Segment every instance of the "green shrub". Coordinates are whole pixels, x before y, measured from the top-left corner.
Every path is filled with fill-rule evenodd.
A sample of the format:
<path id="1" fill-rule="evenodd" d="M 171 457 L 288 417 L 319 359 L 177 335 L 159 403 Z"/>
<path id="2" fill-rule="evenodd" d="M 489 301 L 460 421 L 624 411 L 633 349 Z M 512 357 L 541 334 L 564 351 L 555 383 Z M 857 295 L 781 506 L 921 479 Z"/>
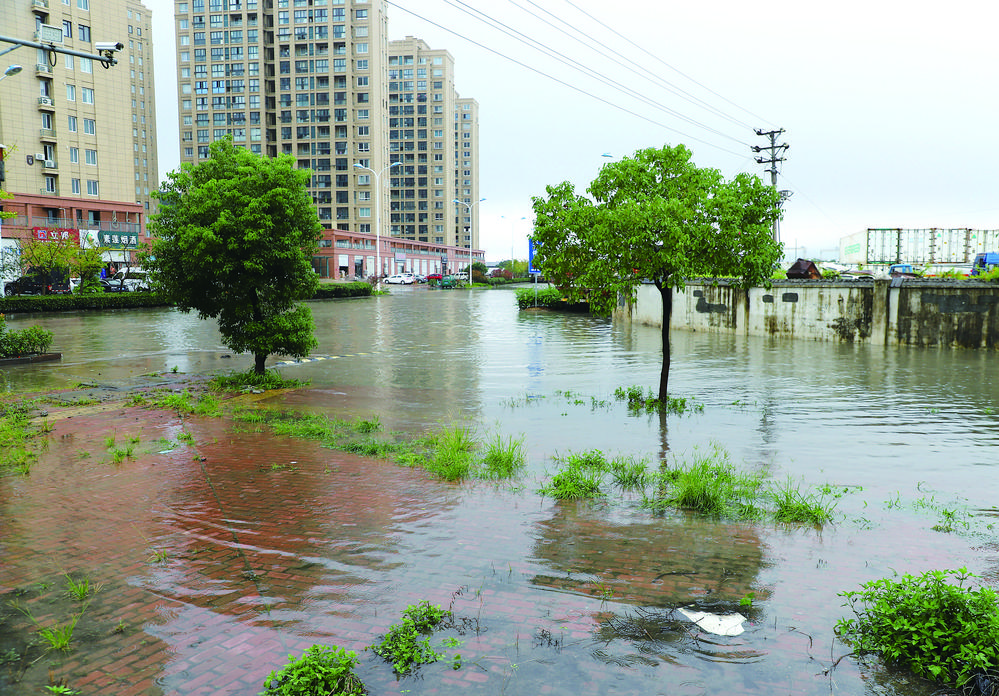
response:
<path id="1" fill-rule="evenodd" d="M 311 299 L 318 300 L 371 296 L 372 292 L 372 285 L 363 281 L 356 281 L 347 283 L 324 283 L 319 286 Z"/>
<path id="2" fill-rule="evenodd" d="M 360 679 L 353 673 L 353 669 L 357 664 L 356 653 L 339 648 L 316 644 L 312 646 L 297 660 L 289 654 L 289 662 L 284 668 L 277 672 L 272 671 L 263 684 L 265 690 L 259 696 L 353 696 L 365 694 L 365 689 Z"/>
<path id="3" fill-rule="evenodd" d="M 53 338 L 53 332 L 37 326 L 32 326 L 17 330 L 8 330 L 4 316 L 0 313 L 0 358 L 11 358 L 46 353 L 50 348 Z"/>
<path id="4" fill-rule="evenodd" d="M 223 392 L 228 391 L 239 391 L 256 388 L 266 390 L 306 386 L 307 382 L 295 379 L 286 379 L 275 370 L 268 370 L 261 374 L 257 374 L 254 369 L 241 372 L 237 371 L 213 376 L 209 383 L 210 388 L 215 391 Z"/>
<path id="5" fill-rule="evenodd" d="M 119 293 L 78 294 L 34 296 L 15 296 L 0 298 L 0 312 L 7 313 L 44 312 L 82 310 L 121 309 L 148 307 L 160 307 L 168 305 L 158 293 L 142 292 L 123 292 Z"/>
<path id="6" fill-rule="evenodd" d="M 563 293 L 555 287 L 548 286 L 539 290 L 535 287 L 527 288 L 520 288 L 515 291 L 517 301 L 519 309 L 526 309 L 535 306 L 550 308 L 563 300 Z"/>
<path id="7" fill-rule="evenodd" d="M 967 580 L 976 577 L 965 568 L 957 570 L 932 570 L 917 576 L 907 574 L 862 584 L 862 590 L 841 593 L 856 618 L 840 620 L 836 626 L 837 633 L 859 653 L 875 653 L 888 663 L 906 666 L 918 675 L 955 688 L 964 687 L 976 673 L 990 674 L 999 669 L 999 605 L 995 591 L 987 587 L 973 589 L 964 586 Z"/>
<path id="8" fill-rule="evenodd" d="M 660 412 L 664 411 L 670 414 L 682 414 L 690 411 L 703 412 L 704 406 L 684 397 L 674 397 L 668 396 L 664 402 L 653 394 L 650 389 L 644 390 L 639 386 L 632 386 L 625 388 L 619 387 L 615 389 L 614 396 L 616 400 L 627 401 L 629 411 L 639 413 L 643 411 Z"/>
<path id="9" fill-rule="evenodd" d="M 446 621 L 452 619 L 452 612 L 430 604 L 425 600 L 417 605 L 410 605 L 403 613 L 402 623 L 393 624 L 380 643 L 372 648 L 376 654 L 392 662 L 394 670 L 401 674 L 409 672 L 413 667 L 438 661 L 446 655 L 430 645 L 429 635 Z M 460 654 L 454 664 L 456 670 L 460 664 Z"/>
<path id="10" fill-rule="evenodd" d="M 523 438 L 515 439 L 511 436 L 505 441 L 497 434 L 495 439 L 488 444 L 482 457 L 482 461 L 484 468 L 484 477 L 497 479 L 510 478 L 525 468 L 526 462 L 523 443 Z"/>

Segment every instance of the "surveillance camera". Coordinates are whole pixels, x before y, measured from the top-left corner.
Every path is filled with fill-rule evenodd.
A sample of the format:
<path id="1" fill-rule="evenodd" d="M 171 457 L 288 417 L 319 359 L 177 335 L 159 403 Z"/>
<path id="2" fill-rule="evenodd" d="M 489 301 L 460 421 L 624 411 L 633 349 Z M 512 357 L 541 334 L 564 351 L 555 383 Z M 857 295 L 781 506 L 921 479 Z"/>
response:
<path id="1" fill-rule="evenodd" d="M 124 47 L 123 42 L 96 42 L 95 45 L 96 50 L 100 53 L 121 51 Z"/>

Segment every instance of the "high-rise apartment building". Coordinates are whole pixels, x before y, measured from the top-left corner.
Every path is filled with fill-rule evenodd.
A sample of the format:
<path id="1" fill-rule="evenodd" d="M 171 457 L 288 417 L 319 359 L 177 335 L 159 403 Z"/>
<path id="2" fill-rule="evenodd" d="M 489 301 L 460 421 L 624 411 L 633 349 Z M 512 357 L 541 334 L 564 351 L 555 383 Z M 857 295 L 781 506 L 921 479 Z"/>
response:
<path id="1" fill-rule="evenodd" d="M 388 137 L 390 157 L 402 163 L 392 169 L 390 184 L 390 220 L 392 237 L 477 249 L 478 238 L 477 106 L 473 100 L 459 98 L 455 88 L 453 57 L 445 50 L 431 49 L 423 40 L 408 37 L 389 43 L 388 96 Z"/>
<path id="2" fill-rule="evenodd" d="M 387 41 L 386 0 L 177 0 L 176 16 L 181 162 L 197 162 L 209 156 L 209 143 L 227 136 L 251 151 L 269 156 L 291 154 L 299 167 L 312 170 L 310 191 L 324 227 L 360 233 L 371 233 L 456 246 L 454 198 L 460 197 L 456 182 L 455 132 L 457 97 L 454 91 L 453 61 L 445 51 L 431 51 L 421 40 Z M 471 236 L 459 246 L 474 246 L 475 224 Z M 403 77 L 410 72 L 423 77 Z"/>
<path id="3" fill-rule="evenodd" d="M 155 208 L 151 193 L 158 188 L 151 18 L 149 10 L 138 0 L 4 0 L 0 21 L 0 35 L 22 41 L 51 43 L 79 53 L 97 54 L 96 42 L 121 42 L 124 48 L 115 55 L 118 65 L 107 66 L 98 60 L 0 41 L 0 50 L 20 46 L 5 55 L 7 63 L 21 66 L 20 72 L 10 71 L 0 84 L 0 141 L 4 148 L 4 180 L 0 184 L 14 199 L 2 201 L 5 210 L 15 212 L 18 217 L 4 221 L 2 231 L 5 249 L 31 238 L 46 239 L 54 235 L 83 239 L 85 244 L 99 244 L 114 249 L 110 258 L 124 261 L 130 250 L 143 241 L 145 218 Z"/>

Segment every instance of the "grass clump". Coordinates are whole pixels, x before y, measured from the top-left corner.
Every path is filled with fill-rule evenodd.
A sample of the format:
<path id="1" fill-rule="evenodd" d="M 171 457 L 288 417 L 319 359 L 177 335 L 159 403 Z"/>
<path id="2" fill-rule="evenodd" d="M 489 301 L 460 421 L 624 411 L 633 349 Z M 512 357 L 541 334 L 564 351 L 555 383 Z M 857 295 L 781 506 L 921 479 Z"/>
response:
<path id="1" fill-rule="evenodd" d="M 516 439 L 511 436 L 504 441 L 501 436 L 497 435 L 494 439 L 487 444 L 482 455 L 483 477 L 497 479 L 506 479 L 511 478 L 522 471 L 526 465 L 526 459 L 523 438 Z"/>
<path id="2" fill-rule="evenodd" d="M 232 372 L 213 376 L 209 382 L 209 388 L 214 391 L 221 392 L 228 392 L 262 390 L 262 391 L 306 386 L 309 382 L 296 379 L 288 379 L 283 377 L 277 372 L 269 369 L 262 374 L 257 374 L 252 368 L 250 370 L 241 372 Z"/>
<path id="3" fill-rule="evenodd" d="M 685 397 L 675 397 L 669 396 L 664 400 L 659 399 L 651 390 L 644 390 L 639 386 L 631 386 L 626 388 L 618 387 L 614 393 L 615 400 L 626 401 L 629 410 L 636 413 L 649 412 L 675 414 L 679 415 L 689 412 L 703 412 L 704 408 L 703 404 L 699 404 Z"/>
<path id="4" fill-rule="evenodd" d="M 823 495 L 816 496 L 802 491 L 788 479 L 784 483 L 773 485 L 769 491 L 775 505 L 773 515 L 775 520 L 779 522 L 798 523 L 805 523 L 819 526 L 831 521 L 835 504 L 826 500 Z"/>
<path id="5" fill-rule="evenodd" d="M 10 472 L 25 475 L 29 474 L 38 454 L 38 450 L 46 443 L 39 438 L 50 429 L 33 423 L 30 417 L 32 402 L 17 401 L 0 404 L 0 473 Z"/>
<path id="6" fill-rule="evenodd" d="M 73 579 L 70 575 L 66 574 L 66 591 L 68 595 L 78 602 L 85 602 L 90 596 L 99 592 L 103 585 L 101 583 L 91 584 L 89 578 L 84 577 L 78 581 Z"/>
<path id="7" fill-rule="evenodd" d="M 430 644 L 430 634 L 445 623 L 453 618 L 452 612 L 430 604 L 425 600 L 416 605 L 411 605 L 403 612 L 402 621 L 392 625 L 379 644 L 371 648 L 376 654 L 392 662 L 394 670 L 400 674 L 404 674 L 421 665 L 435 662 L 446 656 L 444 652 L 440 652 Z M 452 663 L 455 669 L 460 668 L 460 655 L 455 655 Z M 446 641 L 441 647 L 454 647 L 454 641 Z"/>
<path id="8" fill-rule="evenodd" d="M 741 518 L 755 518 L 761 516 L 757 505 L 763 484 L 763 476 L 737 470 L 724 449 L 716 445 L 708 453 L 696 452 L 692 461 L 681 467 L 663 470 L 659 475 L 655 497 L 645 499 L 646 505 L 657 510 L 667 507 L 676 507 L 714 516 L 731 516 Z"/>
<path id="9" fill-rule="evenodd" d="M 272 671 L 263 683 L 264 690 L 259 696 L 311 696 L 320 694 L 324 696 L 358 696 L 366 693 L 363 683 L 352 671 L 357 664 L 356 653 L 339 648 L 317 644 L 312 646 L 298 659 L 289 654 L 289 663 L 279 671 Z"/>
<path id="10" fill-rule="evenodd" d="M 888 663 L 906 666 L 919 676 L 959 689 L 969 685 L 978 675 L 994 677 L 999 668 L 999 602 L 995 591 L 988 587 L 966 588 L 965 583 L 976 576 L 964 568 L 957 570 L 931 570 L 917 576 L 908 574 L 864 583 L 861 590 L 840 593 L 855 618 L 841 619 L 836 626 L 837 633 L 859 653 L 875 653 Z"/>
<path id="11" fill-rule="evenodd" d="M 72 640 L 73 633 L 81 615 L 77 614 L 66 624 L 62 625 L 58 625 L 48 628 L 41 628 L 38 632 L 51 649 L 57 650 L 68 651 Z"/>

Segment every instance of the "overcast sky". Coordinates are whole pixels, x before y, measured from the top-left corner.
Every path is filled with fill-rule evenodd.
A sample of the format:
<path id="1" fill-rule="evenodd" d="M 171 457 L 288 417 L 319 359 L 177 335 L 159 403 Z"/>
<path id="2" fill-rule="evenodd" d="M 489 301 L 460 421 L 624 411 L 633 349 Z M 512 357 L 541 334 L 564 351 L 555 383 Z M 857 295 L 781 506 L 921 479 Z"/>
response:
<path id="1" fill-rule="evenodd" d="M 417 36 L 455 56 L 457 92 L 480 102 L 480 240 L 488 261 L 525 256 L 531 218 L 531 197 L 544 195 L 545 186 L 569 179 L 581 193 L 609 159 L 633 154 L 638 149 L 683 143 L 693 151 L 695 164 L 719 168 L 727 177 L 746 170 L 770 179 L 749 148 L 769 143 L 753 130 L 785 129 L 780 141 L 788 143 L 777 186 L 792 192 L 780 230 L 789 255 L 835 258 L 839 237 L 870 227 L 946 227 L 999 228 L 999 78 L 999 43 L 993 37 L 999 6 L 979 0 L 955 0 L 944 6 L 881 0 L 848 0 L 828 5 L 782 0 L 761 4 L 736 0 L 667 1 L 652 0 L 390 0 L 389 39 Z M 160 168 L 163 173 L 178 166 L 172 0 L 143 0 L 154 13 Z"/>

